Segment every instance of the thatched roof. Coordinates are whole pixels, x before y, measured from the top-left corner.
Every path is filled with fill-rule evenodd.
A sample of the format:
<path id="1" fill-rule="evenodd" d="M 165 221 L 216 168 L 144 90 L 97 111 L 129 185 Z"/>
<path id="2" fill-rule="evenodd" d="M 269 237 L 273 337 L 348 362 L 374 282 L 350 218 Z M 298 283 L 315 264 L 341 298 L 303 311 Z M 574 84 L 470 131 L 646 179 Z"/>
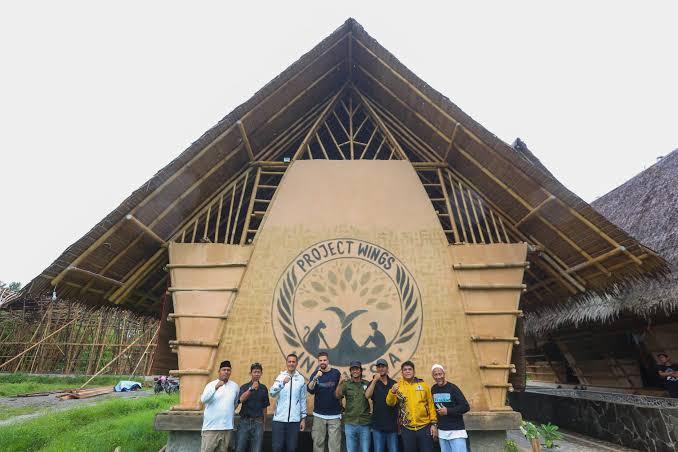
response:
<path id="1" fill-rule="evenodd" d="M 598 296 L 549 307 L 527 314 L 526 329 L 532 334 L 542 334 L 562 327 L 579 326 L 594 322 L 610 322 L 624 315 L 631 315 L 646 319 L 659 315 L 669 315 L 678 312 L 678 148 L 636 176 L 593 202 L 592 206 L 614 223 L 666 258 L 673 272 L 665 278 L 641 282 L 615 295 Z"/>
<path id="2" fill-rule="evenodd" d="M 666 273 L 666 262 L 606 219 L 559 182 L 544 167 L 502 141 L 459 109 L 454 103 L 420 79 L 377 42 L 352 18 L 209 130 L 121 204 L 28 284 L 22 295 L 35 296 L 56 288 L 60 298 L 76 298 L 91 304 L 118 304 L 139 311 L 157 313 L 168 275 L 161 269 L 168 259 L 161 244 L 174 238 L 219 191 L 259 160 L 280 160 L 298 145 L 302 136 L 313 128 L 314 116 L 347 86 L 374 105 L 373 117 L 382 116 L 381 129 L 388 129 L 391 140 L 413 143 L 425 149 L 428 159 L 455 172 L 500 215 L 513 237 L 534 245 L 533 264 L 525 279 L 531 288 L 523 298 L 527 305 L 560 301 L 573 294 L 607 293 L 616 284 L 627 285 Z M 291 135 L 297 129 L 294 136 L 282 146 L 281 138 Z"/>

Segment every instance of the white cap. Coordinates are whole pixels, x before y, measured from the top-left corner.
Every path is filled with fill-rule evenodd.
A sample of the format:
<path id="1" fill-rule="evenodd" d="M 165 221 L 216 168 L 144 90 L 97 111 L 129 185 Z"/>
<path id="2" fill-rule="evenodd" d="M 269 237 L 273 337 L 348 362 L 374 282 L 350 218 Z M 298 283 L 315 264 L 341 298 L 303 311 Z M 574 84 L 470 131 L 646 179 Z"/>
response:
<path id="1" fill-rule="evenodd" d="M 445 370 L 441 364 L 433 364 L 432 369 L 431 367 L 431 372 L 432 372 L 437 368 L 441 369 L 444 373 L 445 371 Z"/>

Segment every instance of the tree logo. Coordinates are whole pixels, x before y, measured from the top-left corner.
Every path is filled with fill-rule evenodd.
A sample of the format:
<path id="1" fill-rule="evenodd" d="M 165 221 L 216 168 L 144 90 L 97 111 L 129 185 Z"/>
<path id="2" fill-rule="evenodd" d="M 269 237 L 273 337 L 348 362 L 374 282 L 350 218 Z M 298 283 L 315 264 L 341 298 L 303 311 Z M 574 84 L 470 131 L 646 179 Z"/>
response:
<path id="1" fill-rule="evenodd" d="M 335 239 L 314 244 L 298 255 L 283 272 L 275 288 L 272 309 L 272 326 L 283 355 L 294 352 L 299 356 L 300 370 L 310 372 L 316 368 L 316 355 L 322 351 L 327 352 L 333 367 L 348 367 L 350 361 L 357 360 L 370 367 L 379 358 L 385 358 L 393 366 L 412 357 L 418 345 L 423 318 L 420 292 L 412 275 L 392 253 L 376 245 L 356 239 Z"/>

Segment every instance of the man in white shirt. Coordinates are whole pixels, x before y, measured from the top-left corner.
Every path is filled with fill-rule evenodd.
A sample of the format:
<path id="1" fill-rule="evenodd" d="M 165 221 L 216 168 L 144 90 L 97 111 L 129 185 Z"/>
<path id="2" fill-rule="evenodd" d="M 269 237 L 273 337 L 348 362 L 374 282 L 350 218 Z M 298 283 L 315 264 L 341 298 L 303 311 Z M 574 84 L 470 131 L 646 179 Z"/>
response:
<path id="1" fill-rule="evenodd" d="M 201 402 L 205 405 L 201 438 L 201 452 L 226 452 L 232 439 L 234 426 L 234 414 L 239 391 L 238 384 L 229 380 L 232 371 L 230 361 L 223 361 L 220 365 L 218 379 L 207 384 L 200 398 Z"/>
<path id="2" fill-rule="evenodd" d="M 272 425 L 272 452 L 295 452 L 297 445 L 299 431 L 305 430 L 306 406 L 306 383 L 304 377 L 296 370 L 298 359 L 297 354 L 291 354 L 286 357 L 286 369 L 279 374 L 269 390 L 269 394 L 277 400 Z"/>

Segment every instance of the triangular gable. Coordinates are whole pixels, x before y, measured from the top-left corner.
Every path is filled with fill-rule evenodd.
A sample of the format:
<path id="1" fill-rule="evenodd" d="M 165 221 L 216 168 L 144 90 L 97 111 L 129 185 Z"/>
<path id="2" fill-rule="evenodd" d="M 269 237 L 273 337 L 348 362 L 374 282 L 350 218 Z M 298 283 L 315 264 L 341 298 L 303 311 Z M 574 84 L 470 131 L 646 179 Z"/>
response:
<path id="1" fill-rule="evenodd" d="M 280 172 L 283 158 L 366 158 L 401 158 L 422 163 L 422 184 L 432 186 L 431 200 L 440 204 L 442 226 L 452 243 L 480 241 L 478 224 L 484 224 L 507 241 L 526 241 L 532 245 L 534 266 L 527 274 L 528 293 L 523 298 L 528 302 L 558 301 L 568 297 L 613 289 L 614 283 L 626 283 L 640 277 L 651 277 L 667 271 L 663 260 L 608 221 L 551 176 L 481 126 L 443 96 L 413 74 L 351 18 L 327 38 L 218 123 L 120 205 L 28 285 L 23 296 L 36 296 L 56 287 L 59 296 L 96 304 L 117 303 L 143 312 L 155 312 L 167 285 L 165 242 L 172 240 L 209 239 L 210 224 L 226 224 L 225 206 L 230 206 L 233 224 L 228 236 L 246 242 L 256 236 L 256 225 L 266 211 L 255 200 L 266 200 L 274 194 L 275 184 L 259 182 L 262 176 L 275 181 L 275 172 Z M 341 142 L 323 129 L 330 120 L 337 123 L 329 128 L 356 127 L 364 120 L 360 133 L 374 133 L 385 147 L 383 152 L 361 135 Z M 351 114 L 354 104 L 359 111 L 354 122 L 346 123 L 344 110 Z M 273 187 L 259 199 L 260 185 Z M 464 237 L 464 223 L 470 228 Z"/>

